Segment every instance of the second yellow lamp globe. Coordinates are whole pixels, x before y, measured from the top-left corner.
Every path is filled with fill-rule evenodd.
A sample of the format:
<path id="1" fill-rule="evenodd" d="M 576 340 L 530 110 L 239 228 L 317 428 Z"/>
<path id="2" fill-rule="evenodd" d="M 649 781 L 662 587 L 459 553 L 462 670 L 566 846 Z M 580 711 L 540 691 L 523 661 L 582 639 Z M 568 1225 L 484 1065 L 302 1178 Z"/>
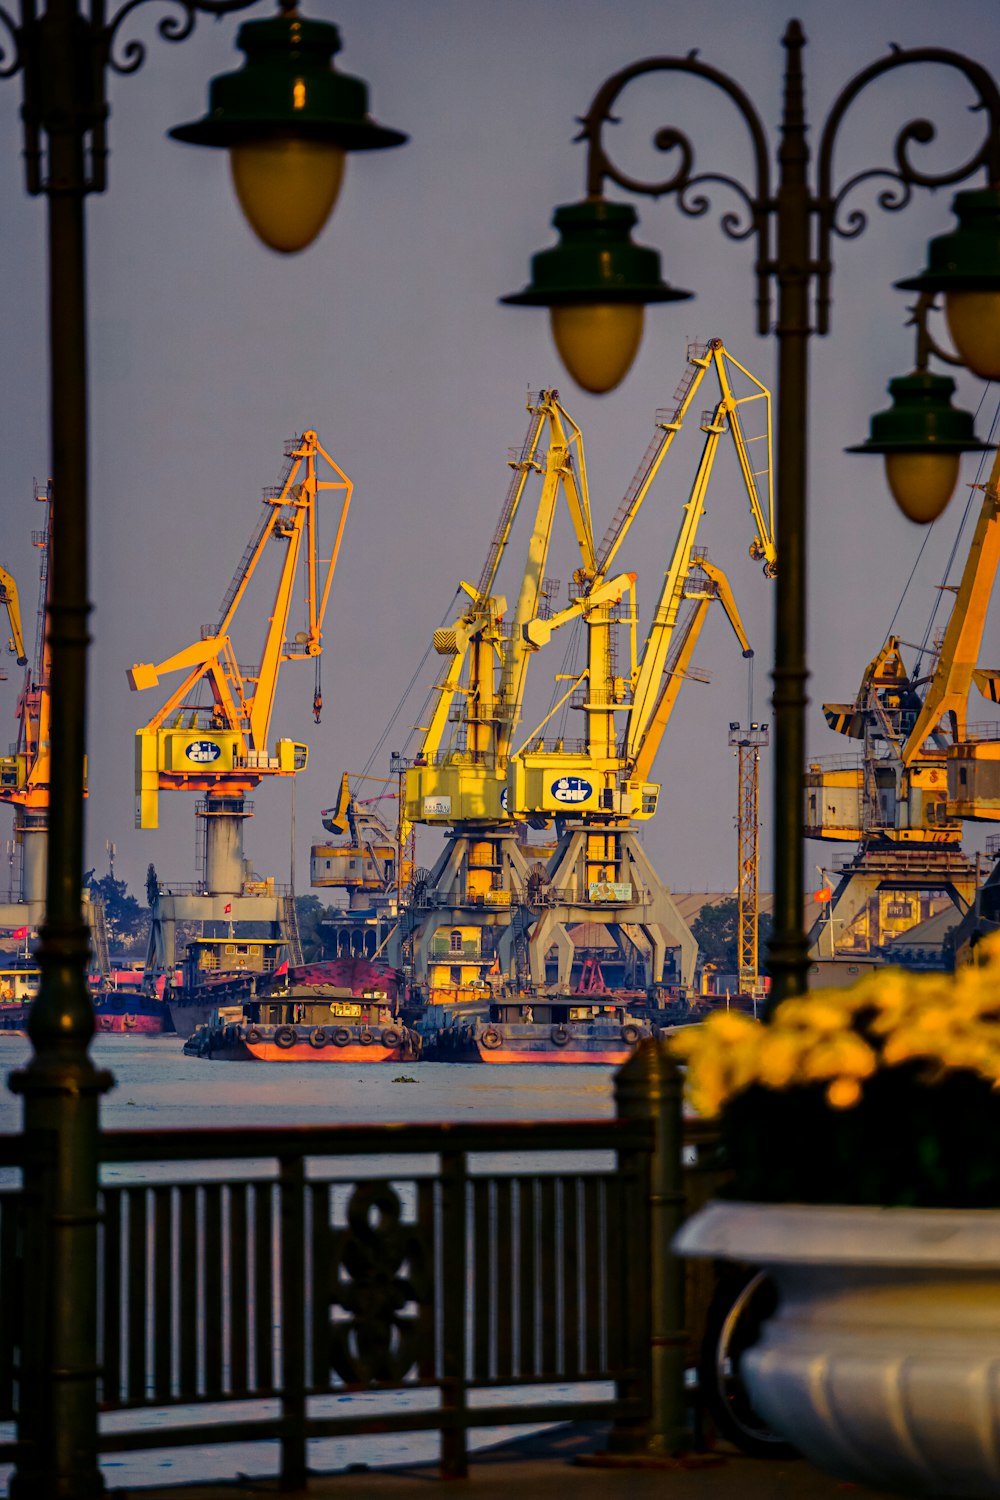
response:
<path id="1" fill-rule="evenodd" d="M 368 90 L 364 81 L 336 71 L 331 60 L 340 49 L 339 29 L 330 23 L 302 19 L 295 11 L 284 7 L 276 19 L 243 23 L 236 42 L 247 57 L 241 70 L 216 77 L 210 85 L 208 114 L 201 120 L 170 130 L 172 139 L 228 149 L 234 186 L 243 212 L 257 235 L 269 247 L 285 254 L 299 251 L 315 240 L 333 209 L 342 183 L 346 152 L 384 149 L 405 143 L 407 135 L 378 125 L 368 114 Z"/>

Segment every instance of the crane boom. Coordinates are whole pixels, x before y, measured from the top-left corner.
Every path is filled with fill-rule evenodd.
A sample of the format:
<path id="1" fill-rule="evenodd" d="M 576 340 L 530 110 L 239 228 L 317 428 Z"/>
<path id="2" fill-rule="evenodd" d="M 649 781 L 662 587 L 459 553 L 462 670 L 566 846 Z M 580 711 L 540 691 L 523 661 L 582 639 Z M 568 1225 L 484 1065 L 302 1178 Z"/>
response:
<path id="1" fill-rule="evenodd" d="M 659 790 L 647 781 L 712 598 L 720 598 L 745 654 L 751 653 L 726 577 L 695 545 L 719 444 L 727 431 L 732 435 L 754 528 L 749 555 L 763 562 L 765 577 L 776 573 L 770 452 L 770 392 L 727 351 L 720 338 L 704 346 L 688 346 L 688 370 L 678 387 L 669 420 L 657 413 L 657 430 L 599 548 L 593 572 L 581 568 L 581 610 L 587 626 L 587 668 L 578 676 L 587 726 L 583 744 L 571 749 L 561 740 L 547 746 L 539 737 L 541 726 L 525 738 L 510 766 L 508 804 L 513 817 L 556 815 L 571 796 L 574 815 L 651 817 Z M 636 659 L 634 606 L 629 615 L 632 663 L 624 673 L 617 667 L 614 630 L 623 617 L 618 607 L 624 593 L 612 602 L 601 594 L 608 565 L 615 558 L 708 371 L 716 374 L 720 394 L 715 407 L 702 418 L 703 449 L 641 655 Z M 763 416 L 759 436 L 747 437 L 741 413 L 748 403 L 758 403 Z M 539 643 L 550 635 L 553 622 L 535 622 L 523 628 L 525 638 Z M 731 370 L 739 371 L 751 387 L 748 395 L 736 396 Z M 767 448 L 755 470 L 750 456 L 753 442 L 764 442 Z M 686 623 L 680 624 L 684 600 L 698 601 Z M 616 731 L 616 715 L 628 715 L 622 735 Z"/>
<path id="2" fill-rule="evenodd" d="M 20 666 L 27 666 L 21 620 L 17 585 L 12 575 L 0 565 L 0 602 L 6 611 L 11 631 L 11 638 L 9 648 Z"/>
<path id="3" fill-rule="evenodd" d="M 702 576 L 699 581 L 696 576 L 689 577 L 684 597 L 694 603 L 688 619 L 679 630 L 675 648 L 668 659 L 659 694 L 649 718 L 647 730 L 634 762 L 625 768 L 629 780 L 646 783 L 651 775 L 654 761 L 688 669 L 710 605 L 716 598 L 720 602 L 746 658 L 753 656 L 727 576 L 704 555 L 698 559 L 698 571 Z"/>
<path id="4" fill-rule="evenodd" d="M 524 632 L 538 617 L 545 586 L 545 569 L 560 490 L 565 496 L 582 561 L 592 572 L 595 554 L 581 433 L 551 389 L 528 396 L 529 426 L 521 451 L 510 461 L 515 470 L 477 587 L 463 581 L 460 586 L 469 603 L 451 625 L 434 632 L 434 649 L 448 660 L 434 688 L 437 697 L 417 755 L 405 777 L 405 816 L 409 822 L 457 825 L 469 822 L 507 823 L 508 819 L 501 800 L 512 739 L 520 718 L 529 657 L 535 648 Z M 542 479 L 512 621 L 506 626 L 507 601 L 493 591 L 528 479 L 533 471 Z M 459 726 L 448 748 L 443 748 L 448 724 Z M 538 451 L 546 432 L 548 441 L 544 458 Z M 464 701 L 454 708 L 456 696 Z"/>
<path id="5" fill-rule="evenodd" d="M 283 662 L 318 657 L 322 650 L 322 625 L 354 486 L 320 442 L 315 431 L 309 430 L 286 445 L 282 481 L 264 493 L 264 510 L 222 603 L 219 623 L 201 639 L 157 664 L 136 663 L 127 674 L 130 687 L 137 692 L 156 685 L 161 677 L 180 670 L 187 674 L 157 713 L 137 732 L 136 759 L 137 822 L 140 827 L 157 827 L 159 790 L 194 790 L 239 797 L 270 775 L 294 775 L 306 765 L 307 747 L 279 739 L 276 757 L 269 754 L 268 739 L 279 673 Z M 270 541 L 282 543 L 285 549 L 258 667 L 246 669 L 237 663 L 230 635 L 232 621 Z M 317 507 L 320 493 L 338 491 L 341 506 L 330 558 L 319 558 Z M 304 628 L 289 639 L 288 629 L 297 573 L 304 557 Z M 206 707 L 200 700 L 201 685 L 206 686 L 212 703 Z M 318 460 L 324 460 L 334 477 L 322 478 Z"/>
<path id="6" fill-rule="evenodd" d="M 635 677 L 626 746 L 626 759 L 637 761 L 659 703 L 662 674 L 692 564 L 695 539 L 704 511 L 705 499 L 720 440 L 727 429 L 732 435 L 756 530 L 750 549 L 751 555 L 764 560 L 765 576 L 775 576 L 776 554 L 773 531 L 773 504 L 765 514 L 760 500 L 757 481 L 766 474 L 768 496 L 772 492 L 770 456 L 770 417 L 769 392 L 725 350 L 720 340 L 713 340 L 710 346 L 720 388 L 720 400 L 701 428 L 706 433 L 702 455 L 683 514 L 671 560 Z M 734 397 L 726 363 L 730 361 L 753 383 L 757 393 L 743 400 L 764 399 L 767 412 L 765 468 L 757 473 L 751 470 L 747 443 L 739 416 L 741 401 Z"/>

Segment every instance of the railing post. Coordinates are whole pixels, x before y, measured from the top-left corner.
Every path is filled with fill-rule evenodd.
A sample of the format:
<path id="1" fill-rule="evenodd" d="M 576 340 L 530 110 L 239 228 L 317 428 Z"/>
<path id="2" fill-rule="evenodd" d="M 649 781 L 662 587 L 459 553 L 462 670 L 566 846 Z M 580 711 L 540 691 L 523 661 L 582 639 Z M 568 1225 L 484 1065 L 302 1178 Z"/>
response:
<path id="1" fill-rule="evenodd" d="M 445 1150 L 441 1154 L 441 1315 L 442 1351 L 441 1385 L 443 1400 L 450 1413 L 442 1429 L 440 1470 L 443 1478 L 454 1479 L 467 1477 L 466 1346 L 466 1291 L 468 1275 L 467 1170 L 465 1153 Z"/>
<path id="2" fill-rule="evenodd" d="M 305 1196 L 306 1178 L 304 1158 L 298 1155 L 280 1160 L 280 1207 L 281 1229 L 280 1264 L 281 1310 L 281 1396 L 284 1431 L 281 1443 L 280 1488 L 285 1491 L 305 1490 L 307 1482 L 305 1343 Z M 314 1277 L 313 1296 L 320 1278 Z"/>
<path id="3" fill-rule="evenodd" d="M 653 1455 L 672 1455 L 694 1446 L 688 1426 L 685 1387 L 686 1348 L 684 1263 L 670 1247 L 684 1217 L 682 1090 L 682 1077 L 675 1063 L 658 1043 L 651 1039 L 642 1043 L 614 1078 L 616 1112 L 619 1119 L 653 1121 L 653 1149 L 650 1163 L 647 1223 L 649 1227 L 648 1260 L 636 1253 L 635 1275 L 648 1270 L 650 1301 L 648 1364 L 650 1417 L 644 1429 L 619 1430 L 612 1434 L 611 1449 L 639 1448 Z"/>

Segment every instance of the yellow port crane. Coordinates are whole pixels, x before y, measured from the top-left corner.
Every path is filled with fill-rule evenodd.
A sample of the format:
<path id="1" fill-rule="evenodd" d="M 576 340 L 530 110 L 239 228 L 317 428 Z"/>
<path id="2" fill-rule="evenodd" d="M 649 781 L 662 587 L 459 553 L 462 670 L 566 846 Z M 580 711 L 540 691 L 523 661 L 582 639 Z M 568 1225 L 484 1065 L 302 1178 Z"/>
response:
<path id="1" fill-rule="evenodd" d="M 582 550 L 593 555 L 593 534 L 581 433 L 552 389 L 528 395 L 529 422 L 523 443 L 508 461 L 513 472 L 478 584 L 460 583 L 466 602 L 452 624 L 434 632 L 433 647 L 446 661 L 434 687 L 434 703 L 416 755 L 410 763 L 393 762 L 403 779 L 403 816 L 407 822 L 446 829 L 446 846 L 433 869 L 421 875 L 386 953 L 393 963 L 407 962 L 430 995 L 475 991 L 496 954 L 483 929 L 507 926 L 512 896 L 524 888 L 530 873 L 506 804 L 508 759 L 524 696 L 528 663 L 536 647 L 528 632 L 550 607 L 554 588 L 545 572 L 560 493 L 564 495 L 572 526 Z M 517 597 L 509 622 L 506 599 L 493 592 L 531 476 L 542 479 Z M 603 581 L 593 599 L 620 598 L 630 585 L 628 575 Z M 587 611 L 589 601 L 582 597 L 548 623 L 551 630 Z"/>
<path id="2" fill-rule="evenodd" d="M 42 526 L 32 531 L 31 539 L 39 554 L 37 610 L 33 651 L 30 662 L 26 654 L 16 582 L 6 570 L 0 568 L 0 600 L 6 609 L 11 631 L 9 650 L 26 669 L 17 703 L 17 737 L 10 754 L 0 756 L 0 802 L 14 807 L 14 834 L 20 862 L 18 900 L 0 904 L 0 926 L 38 928 L 44 912 L 47 863 L 47 841 L 50 799 L 50 659 L 46 628 L 49 590 L 49 562 L 53 522 L 53 498 L 50 484 L 35 484 L 34 500 L 44 507 Z M 83 896 L 98 971 L 106 981 L 110 966 L 103 904 L 84 891 Z M 87 795 L 85 762 L 83 796 Z"/>
<path id="3" fill-rule="evenodd" d="M 136 736 L 137 827 L 157 828 L 159 790 L 205 791 L 209 796 L 240 797 L 270 777 L 293 775 L 306 767 L 307 748 L 281 739 L 270 752 L 268 738 L 280 667 L 284 662 L 317 659 L 322 651 L 322 626 L 352 494 L 352 483 L 322 446 L 313 430 L 285 445 L 285 471 L 279 484 L 265 490 L 262 517 L 246 548 L 223 601 L 218 623 L 204 630 L 201 639 L 157 664 L 135 664 L 126 674 L 133 691 L 148 690 L 173 671 L 187 671 L 183 681 Z M 258 667 L 249 668 L 238 665 L 229 633 L 237 610 L 270 541 L 284 546 L 285 551 Z M 317 495 L 328 490 L 340 491 L 341 505 L 331 557 L 321 560 L 317 550 Z M 304 546 L 305 629 L 287 638 L 295 581 Z M 322 458 L 337 477 L 322 479 L 317 464 Z M 209 704 L 195 699 L 202 686 L 209 688 Z M 318 715 L 323 702 L 317 690 L 313 708 Z"/>
<path id="4" fill-rule="evenodd" d="M 27 660 L 21 623 L 17 587 L 11 575 L 3 570 L 0 586 L 12 633 L 11 647 L 20 665 L 27 667 L 17 704 L 17 737 L 11 753 L 0 757 L 0 801 L 14 807 L 16 841 L 20 855 L 20 901 L 6 913 L 18 925 L 38 926 L 44 908 L 48 817 L 50 788 L 49 703 L 49 653 L 45 627 L 47 606 L 52 514 L 50 486 L 35 485 L 35 500 L 44 506 L 44 524 L 32 532 L 32 541 L 39 551 L 39 582 L 36 631 L 32 660 Z"/>
<path id="5" fill-rule="evenodd" d="M 1000 757 L 996 729 L 978 730 L 968 724 L 968 705 L 973 685 L 994 702 L 1000 673 L 976 667 L 1000 556 L 1000 519 L 997 496 L 1000 458 L 994 461 L 948 623 L 931 675 L 918 678 L 906 669 L 899 637 L 891 634 L 865 671 L 855 702 L 823 704 L 828 726 L 863 743 L 862 754 L 846 765 L 843 759 L 812 762 L 806 775 L 806 837 L 858 844 L 855 853 L 841 871 L 830 906 L 811 934 L 813 957 L 820 959 L 820 935 L 828 931 L 841 962 L 879 956 L 882 946 L 950 904 L 963 916 L 976 898 L 976 868 L 961 849 L 963 820 L 992 820 L 1000 817 L 996 770 Z"/>
<path id="6" fill-rule="evenodd" d="M 660 983 L 668 948 L 679 948 L 681 982 L 691 983 L 697 951 L 695 941 L 635 835 L 633 825 L 655 815 L 660 787 L 648 780 L 711 602 L 721 602 L 745 656 L 752 655 L 727 578 L 695 544 L 719 444 L 727 430 L 732 438 L 753 524 L 750 554 L 772 578 L 777 566 L 774 532 L 770 393 L 716 338 L 707 345 L 689 345 L 687 366 L 671 409 L 658 412 L 653 437 L 598 551 L 581 549 L 577 602 L 587 630 L 587 661 L 560 700 L 509 758 L 508 806 L 512 816 L 534 821 L 556 818 L 560 838 L 547 868 L 543 904 L 512 927 L 513 961 L 520 976 L 527 969 L 534 989 L 545 983 L 546 956 L 553 942 L 559 954 L 557 988 L 568 987 L 573 954 L 569 925 L 595 921 L 609 929 L 626 956 L 644 953 L 653 983 Z M 709 370 L 716 376 L 720 397 L 700 423 L 706 439 L 642 652 L 636 653 L 636 609 L 600 597 L 607 574 Z M 543 736 L 546 726 L 567 699 L 585 714 L 585 736 L 577 742 Z M 629 625 L 630 661 L 624 671 L 618 666 L 615 632 L 620 623 Z M 524 632 L 536 650 L 548 640 L 547 622 L 533 622 Z M 746 387 L 745 395 L 734 392 L 738 375 Z"/>
<path id="7" fill-rule="evenodd" d="M 312 661 L 318 670 L 313 708 L 318 723 L 322 703 L 318 673 L 323 623 L 354 485 L 312 431 L 308 430 L 285 445 L 282 479 L 264 491 L 262 516 L 245 549 L 221 605 L 218 623 L 203 629 L 201 639 L 157 664 L 135 664 L 127 674 L 132 690 L 154 688 L 163 676 L 180 671 L 186 675 L 164 704 L 136 734 L 136 826 L 157 828 L 159 791 L 194 791 L 206 794 L 197 810 L 204 823 L 204 890 L 196 896 L 160 894 L 148 967 L 157 972 L 173 969 L 173 924 L 193 917 L 259 921 L 272 919 L 261 905 L 274 906 L 273 881 L 244 884 L 243 823 L 253 812 L 245 794 L 274 777 L 293 777 L 307 767 L 307 746 L 282 737 L 269 746 L 270 726 L 280 668 L 288 661 Z M 238 608 L 269 546 L 284 549 L 258 666 L 239 665 L 230 634 Z M 330 557 L 319 557 L 320 496 L 331 491 L 340 499 Z M 288 635 L 297 574 L 304 580 L 302 629 Z M 275 909 L 274 920 L 293 936 L 294 918 L 290 897 Z"/>
<path id="8" fill-rule="evenodd" d="M 397 817 L 396 827 L 392 829 L 380 810 L 383 801 L 399 801 L 400 793 L 386 790 L 397 780 L 365 775 L 355 776 L 343 773 L 336 804 L 321 814 L 324 829 L 336 839 L 311 846 L 310 883 L 313 888 L 342 890 L 348 895 L 347 907 L 331 910 L 324 920 L 324 946 L 334 957 L 375 957 L 397 918 L 400 892 L 412 882 L 414 872 L 412 828 Z M 377 797 L 361 798 L 352 789 L 352 782 L 373 781 L 382 784 L 383 790 Z"/>

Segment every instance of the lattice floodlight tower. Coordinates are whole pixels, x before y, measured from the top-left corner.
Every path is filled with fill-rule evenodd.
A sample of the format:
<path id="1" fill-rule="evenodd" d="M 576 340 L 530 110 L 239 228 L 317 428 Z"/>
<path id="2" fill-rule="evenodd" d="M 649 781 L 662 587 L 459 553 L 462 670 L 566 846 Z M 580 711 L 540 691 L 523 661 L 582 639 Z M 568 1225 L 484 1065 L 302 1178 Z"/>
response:
<path id="1" fill-rule="evenodd" d="M 751 722 L 747 729 L 733 722 L 729 727 L 729 741 L 738 760 L 738 967 L 740 993 L 757 996 L 760 991 L 759 948 L 759 776 L 760 751 L 769 744 L 769 725 Z"/>

